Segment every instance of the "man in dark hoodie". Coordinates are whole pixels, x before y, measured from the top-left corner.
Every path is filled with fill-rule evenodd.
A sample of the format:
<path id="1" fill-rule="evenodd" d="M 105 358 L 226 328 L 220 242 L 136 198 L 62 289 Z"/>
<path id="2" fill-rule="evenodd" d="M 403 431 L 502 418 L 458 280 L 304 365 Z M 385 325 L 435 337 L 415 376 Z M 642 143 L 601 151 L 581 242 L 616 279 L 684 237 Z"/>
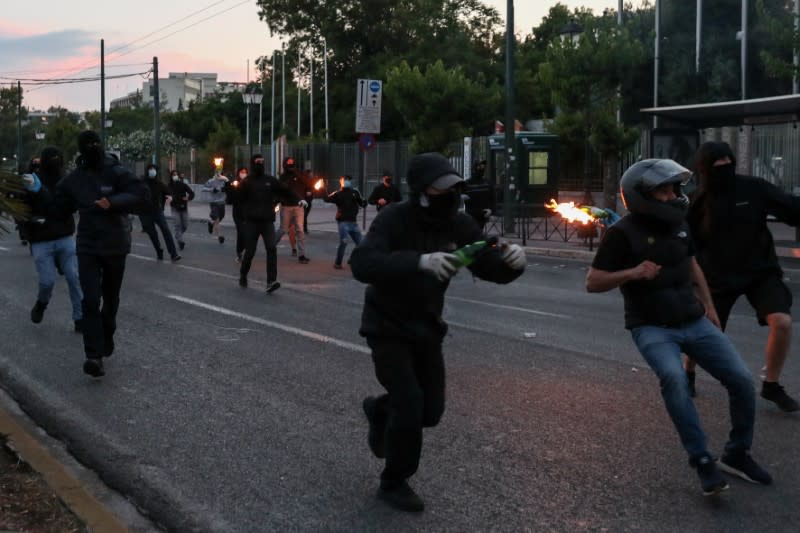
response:
<path id="1" fill-rule="evenodd" d="M 445 377 L 442 342 L 448 328 L 442 317 L 444 297 L 450 279 L 463 263 L 453 251 L 485 238 L 469 215 L 459 213 L 462 178 L 444 156 L 435 152 L 413 156 L 408 169 L 409 200 L 389 206 L 377 215 L 364 239 L 351 255 L 350 264 L 355 279 L 367 284 L 360 334 L 365 337 L 371 349 L 377 379 L 388 392 L 378 397 L 367 397 L 362 403 L 369 423 L 368 444 L 374 456 L 386 459 L 377 496 L 393 507 L 405 511 L 423 511 L 424 503 L 406 481 L 416 472 L 420 457 L 423 428 L 437 425 L 444 411 Z M 524 250 L 518 245 L 485 248 L 468 267 L 474 276 L 498 283 L 509 283 L 521 275 L 526 265 Z"/>
<path id="2" fill-rule="evenodd" d="M 76 169 L 51 189 L 43 186 L 36 174 L 24 176 L 27 189 L 34 193 L 35 203 L 49 216 L 67 216 L 77 211 L 80 215 L 77 233 L 78 270 L 83 296 L 83 337 L 86 359 L 83 365 L 84 372 L 94 377 L 105 375 L 102 358 L 110 356 L 114 350 L 114 337 L 120 290 L 124 274 L 126 257 L 131 247 L 131 228 L 128 214 L 141 212 L 149 208 L 150 199 L 148 187 L 113 157 L 105 153 L 99 135 L 93 131 L 83 131 L 78 138 L 79 156 Z"/>
<path id="3" fill-rule="evenodd" d="M 688 217 L 697 250 L 697 260 L 705 274 L 722 328 L 725 329 L 731 309 L 739 297 L 744 295 L 756 312 L 758 323 L 769 327 L 766 354 L 765 378 L 762 385 L 761 397 L 774 403 L 784 412 L 794 412 L 800 409 L 797 401 L 785 392 L 778 380 L 789 352 L 792 330 L 791 306 L 792 294 L 783 281 L 783 273 L 778 261 L 772 235 L 767 225 L 767 216 L 771 215 L 780 221 L 795 226 L 800 226 L 800 198 L 794 197 L 761 178 L 737 175 L 735 171 L 735 158 L 729 144 L 721 142 L 708 142 L 701 145 L 695 157 L 699 188 Z M 687 361 L 687 374 L 693 389 L 695 364 Z"/>
<path id="4" fill-rule="evenodd" d="M 247 277 L 257 248 L 259 237 L 263 240 L 266 249 L 267 293 L 272 293 L 280 287 L 277 277 L 277 254 L 274 223 L 275 217 L 275 205 L 279 202 L 284 202 L 305 207 L 305 200 L 299 199 L 289 188 L 274 177 L 265 173 L 264 156 L 257 154 L 251 157 L 251 171 L 247 178 L 240 182 L 234 193 L 237 198 L 233 201 L 241 201 L 245 242 L 245 249 L 241 264 L 239 285 L 244 288 L 248 286 Z"/>
<path id="5" fill-rule="evenodd" d="M 72 214 L 56 217 L 47 217 L 44 209 L 36 205 L 34 198 L 28 198 L 28 203 L 32 205 L 29 220 L 23 223 L 25 234 L 31 245 L 31 252 L 34 258 L 39 280 L 39 286 L 37 300 L 30 314 L 31 320 L 37 324 L 41 322 L 51 297 L 58 270 L 62 272 L 68 285 L 72 308 L 72 316 L 75 332 L 82 331 L 82 314 L 81 303 L 83 297 L 79 282 L 75 240 L 73 236 L 75 232 L 75 223 Z M 45 187 L 52 189 L 63 176 L 63 156 L 59 149 L 54 147 L 47 147 L 42 150 L 39 167 L 34 172 Z"/>
<path id="6" fill-rule="evenodd" d="M 169 194 L 171 198 L 171 209 L 174 220 L 174 236 L 180 250 L 184 250 L 185 244 L 182 237 L 187 230 L 189 225 L 188 203 L 194 199 L 195 194 L 192 188 L 182 180 L 177 170 L 172 170 L 171 175 L 171 180 L 169 184 Z"/>
<path id="7" fill-rule="evenodd" d="M 175 244 L 164 215 L 164 207 L 167 200 L 172 200 L 169 189 L 158 177 L 158 169 L 156 165 L 150 163 L 145 170 L 145 181 L 150 193 L 150 209 L 139 216 L 144 230 L 150 238 L 156 252 L 158 260 L 163 260 L 164 252 L 161 247 L 156 227 L 160 229 L 172 262 L 178 262 L 181 258 L 177 251 Z"/>

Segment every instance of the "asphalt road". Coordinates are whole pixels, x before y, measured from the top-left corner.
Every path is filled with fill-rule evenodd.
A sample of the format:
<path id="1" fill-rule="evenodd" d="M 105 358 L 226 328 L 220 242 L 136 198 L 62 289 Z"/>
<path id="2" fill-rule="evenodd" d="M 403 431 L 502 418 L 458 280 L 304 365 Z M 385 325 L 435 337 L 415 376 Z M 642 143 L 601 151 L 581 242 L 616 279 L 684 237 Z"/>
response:
<path id="1" fill-rule="evenodd" d="M 0 239 L 0 383 L 43 428 L 65 442 L 72 453 L 166 529 L 212 531 L 796 531 L 800 522 L 800 464 L 796 450 L 800 429 L 800 416 L 785 414 L 759 399 L 754 456 L 775 475 L 775 485 L 763 488 L 732 479 L 731 490 L 718 499 L 704 499 L 664 409 L 656 381 L 623 328 L 621 296 L 617 292 L 589 295 L 583 288 L 586 263 L 529 256 L 527 273 L 514 284 L 499 287 L 459 273 L 448 294 L 446 316 L 452 327 L 445 343 L 449 404 L 439 427 L 426 430 L 421 467 L 411 483 L 427 502 L 426 512 L 413 516 L 386 509 L 374 496 L 381 464 L 368 453 L 361 398 L 380 392 L 365 342 L 357 334 L 364 288 L 348 272 L 332 269 L 337 239 L 334 233 L 314 230 L 308 239 L 308 266 L 291 259 L 286 241 L 279 247 L 279 292 L 264 294 L 264 250 L 252 265 L 250 289 L 239 289 L 232 241 L 219 245 L 207 235 L 204 224 L 193 223 L 181 263 L 157 262 L 148 238 L 137 231 L 124 282 L 115 352 L 101 381 L 83 375 L 81 338 L 72 332 L 66 287 L 60 281 L 43 323 L 34 326 L 27 317 L 37 289 L 33 261 L 11 235 Z M 698 406 L 714 452 L 720 453 L 728 431 L 727 401 L 723 389 L 705 374 L 698 375 Z M 744 300 L 734 310 L 729 333 L 757 378 L 762 364 L 766 329 L 758 327 Z M 787 389 L 800 395 L 800 364 L 795 357 L 783 372 Z M 795 297 L 800 286 L 800 270 L 787 272 Z"/>

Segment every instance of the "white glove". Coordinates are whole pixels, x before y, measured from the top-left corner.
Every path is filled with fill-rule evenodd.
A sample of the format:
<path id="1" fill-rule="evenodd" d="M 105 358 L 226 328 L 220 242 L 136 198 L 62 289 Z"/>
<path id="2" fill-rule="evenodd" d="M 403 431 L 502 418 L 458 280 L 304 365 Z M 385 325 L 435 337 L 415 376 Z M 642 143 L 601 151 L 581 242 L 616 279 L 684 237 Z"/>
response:
<path id="1" fill-rule="evenodd" d="M 483 215 L 485 218 L 489 218 L 491 216 L 492 212 L 492 210 L 487 208 L 483 210 Z"/>
<path id="2" fill-rule="evenodd" d="M 461 263 L 457 256 L 449 253 L 441 252 L 433 252 L 435 253 L 424 254 L 420 256 L 418 268 L 422 271 L 431 273 L 436 279 L 443 282 L 449 280 L 457 271 Z"/>
<path id="3" fill-rule="evenodd" d="M 41 182 L 36 174 L 25 174 L 21 176 L 25 188 L 30 191 L 34 192 L 38 192 L 41 187 Z"/>
<path id="4" fill-rule="evenodd" d="M 299 206 L 303 208 L 307 208 L 308 206 L 308 202 L 305 200 L 301 199 L 298 203 Z"/>
<path id="5" fill-rule="evenodd" d="M 525 253 L 522 247 L 516 244 L 512 244 L 507 246 L 503 253 L 502 258 L 505 263 L 511 268 L 515 270 L 522 270 L 526 265 L 526 258 Z"/>

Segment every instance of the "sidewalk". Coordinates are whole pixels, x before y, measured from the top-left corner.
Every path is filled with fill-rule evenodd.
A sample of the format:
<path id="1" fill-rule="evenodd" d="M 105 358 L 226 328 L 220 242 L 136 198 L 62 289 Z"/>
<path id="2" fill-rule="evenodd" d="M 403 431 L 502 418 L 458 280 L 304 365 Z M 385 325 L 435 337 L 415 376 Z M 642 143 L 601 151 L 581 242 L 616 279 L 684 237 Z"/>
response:
<path id="1" fill-rule="evenodd" d="M 588 243 L 584 244 L 582 240 L 575 237 L 566 242 L 556 236 L 554 239 L 545 240 L 540 238 L 532 239 L 526 239 L 525 248 L 526 252 L 530 254 L 566 258 L 591 262 L 599 244 L 599 239 L 595 239 L 591 251 Z M 800 242 L 795 240 L 795 228 L 782 223 L 773 222 L 768 224 L 775 241 L 777 256 L 786 258 L 800 259 Z M 338 231 L 335 219 L 335 206 L 315 198 L 309 216 L 309 229 L 312 233 L 317 231 L 334 233 Z M 208 221 L 209 207 L 207 203 L 190 202 L 189 207 L 190 221 Z M 226 205 L 226 216 L 221 225 L 226 228 L 233 228 L 234 224 L 231 214 L 231 207 Z M 368 228 L 376 213 L 374 206 L 367 206 L 366 211 L 366 227 Z M 510 235 L 506 240 L 522 245 L 522 239 Z M 359 215 L 358 222 L 363 222 L 363 210 Z M 165 210 L 167 217 L 171 216 L 170 207 Z M 279 223 L 276 218 L 276 228 Z"/>

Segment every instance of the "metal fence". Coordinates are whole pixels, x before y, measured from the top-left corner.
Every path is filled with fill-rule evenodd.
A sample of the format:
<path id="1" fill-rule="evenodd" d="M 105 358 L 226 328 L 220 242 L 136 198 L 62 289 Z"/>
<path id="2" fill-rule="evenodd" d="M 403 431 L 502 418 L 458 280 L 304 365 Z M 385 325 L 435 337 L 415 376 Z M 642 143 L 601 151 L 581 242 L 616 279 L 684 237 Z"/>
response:
<path id="1" fill-rule="evenodd" d="M 800 129 L 797 128 L 797 124 L 783 124 L 779 125 L 757 126 L 750 131 L 751 173 L 755 176 L 761 177 L 790 193 L 800 191 Z"/>

